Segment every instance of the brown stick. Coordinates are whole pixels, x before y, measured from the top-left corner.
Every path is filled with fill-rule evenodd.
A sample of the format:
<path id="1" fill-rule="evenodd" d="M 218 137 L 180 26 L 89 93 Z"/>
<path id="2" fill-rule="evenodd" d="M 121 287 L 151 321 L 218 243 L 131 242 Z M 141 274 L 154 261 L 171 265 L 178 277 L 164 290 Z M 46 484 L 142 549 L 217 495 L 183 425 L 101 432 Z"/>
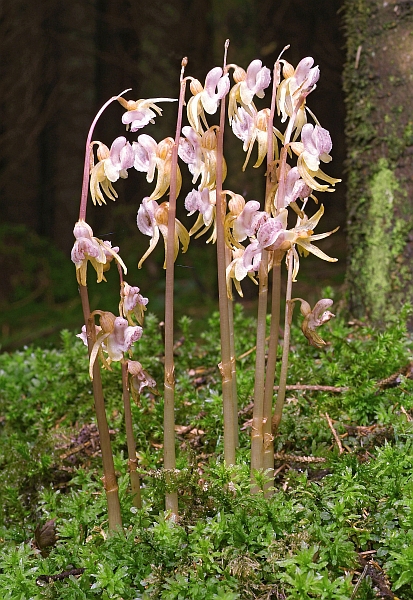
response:
<path id="1" fill-rule="evenodd" d="M 340 456 L 344 451 L 343 448 L 341 441 L 333 425 L 332 421 L 327 412 L 326 411 L 325 415 L 328 425 L 338 446 Z"/>

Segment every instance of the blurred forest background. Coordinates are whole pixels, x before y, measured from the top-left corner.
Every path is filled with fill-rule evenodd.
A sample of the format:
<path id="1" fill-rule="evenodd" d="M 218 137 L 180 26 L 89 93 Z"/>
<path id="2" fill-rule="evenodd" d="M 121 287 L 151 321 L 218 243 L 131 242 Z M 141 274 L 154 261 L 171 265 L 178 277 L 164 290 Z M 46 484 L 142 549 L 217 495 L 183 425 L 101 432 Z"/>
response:
<path id="1" fill-rule="evenodd" d="M 73 265 L 70 261 L 73 224 L 77 221 L 86 137 L 92 119 L 105 100 L 126 88 L 132 88 L 126 98 L 178 97 L 180 62 L 184 55 L 189 59 L 186 73 L 203 81 L 211 67 L 221 65 L 225 38 L 231 39 L 228 60 L 246 68 L 255 57 L 271 68 L 284 45 L 292 45 L 284 57 L 295 66 L 305 56 L 313 56 L 321 71 L 319 85 L 307 102 L 333 139 L 333 161 L 326 169 L 333 177 L 343 177 L 345 156 L 342 72 L 345 56 L 341 0 L 153 0 L 146 2 L 127 0 L 44 0 L 38 3 L 21 0 L 3 0 L 0 6 L 0 42 L 2 53 L 0 68 L 1 143 L 0 148 L 0 268 L 1 344 L 4 351 L 35 341 L 54 340 L 62 327 L 80 328 L 82 319 Z M 121 247 L 121 255 L 129 267 L 128 283 L 139 286 L 143 295 L 149 297 L 148 309 L 162 316 L 163 270 L 163 248 L 161 244 L 139 272 L 136 265 L 150 241 L 136 229 L 136 214 L 140 201 L 151 189 L 141 173 L 131 172 L 128 180 L 116 183 L 119 200 L 100 208 L 89 205 L 87 218 L 96 235 Z M 311 300 L 327 284 L 339 288 L 343 282 L 346 259 L 345 236 L 345 181 L 322 199 L 326 210 L 318 232 L 326 231 L 340 225 L 340 232 L 324 241 L 323 250 L 341 260 L 335 265 L 311 257 L 305 262 L 295 293 Z M 201 318 L 216 307 L 215 248 L 205 247 L 205 237 L 192 244 L 186 254 L 178 257 L 176 270 L 177 312 Z M 244 157 L 240 141 L 227 131 L 225 153 L 230 166 L 225 186 L 251 199 L 262 199 L 265 171 L 248 168 L 245 174 L 240 173 Z M 113 103 L 101 119 L 93 136 L 109 146 L 115 137 L 124 134 L 121 107 Z M 108 273 L 108 284 L 91 285 L 92 307 L 117 311 L 118 292 L 116 268 Z M 144 130 L 158 141 L 175 132 L 176 104 L 161 104 L 165 115 Z M 256 290 L 245 285 L 245 306 L 252 309 Z M 180 208 L 179 216 L 189 229 L 193 222 Z M 192 183 L 185 176 L 181 204 Z M 260 107 L 269 105 L 269 93 Z M 131 142 L 139 134 L 127 134 Z"/>

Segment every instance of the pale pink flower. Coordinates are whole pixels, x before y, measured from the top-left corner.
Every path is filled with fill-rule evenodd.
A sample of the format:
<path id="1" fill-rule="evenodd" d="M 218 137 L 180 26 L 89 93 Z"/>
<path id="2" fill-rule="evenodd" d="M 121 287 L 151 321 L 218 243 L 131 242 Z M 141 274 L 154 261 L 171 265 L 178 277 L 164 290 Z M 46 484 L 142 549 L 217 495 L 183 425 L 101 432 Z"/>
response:
<path id="1" fill-rule="evenodd" d="M 75 225 L 73 232 L 76 239 L 71 252 L 71 261 L 75 264 L 77 280 L 80 285 L 86 286 L 86 281 L 87 263 L 90 262 L 97 273 L 97 282 L 106 281 L 103 273 L 109 269 L 111 260 L 114 258 L 122 267 L 125 273 L 127 272 L 126 266 L 118 254 L 120 248 L 116 247 L 112 248 L 110 242 L 101 240 L 93 236 L 93 230 L 84 220 L 80 220 Z"/>
<path id="2" fill-rule="evenodd" d="M 131 132 L 135 132 L 150 123 L 154 123 L 155 114 L 161 115 L 163 110 L 154 103 L 163 102 L 173 102 L 177 101 L 176 99 L 164 98 L 141 99 L 136 101 L 126 100 L 121 97 L 117 99 L 120 103 L 127 111 L 122 117 L 122 121 Z"/>
<path id="3" fill-rule="evenodd" d="M 253 60 L 248 67 L 245 80 L 241 81 L 239 92 L 242 103 L 246 105 L 250 105 L 255 95 L 260 98 L 264 98 L 264 90 L 269 86 L 271 79 L 271 75 L 270 71 L 267 67 L 263 67 L 261 60 Z"/>
<path id="4" fill-rule="evenodd" d="M 130 286 L 127 282 L 123 281 L 121 285 L 121 300 L 119 306 L 119 311 L 120 315 L 126 318 L 130 325 L 134 325 L 132 317 L 133 315 L 141 326 L 143 322 L 144 312 L 148 303 L 148 298 L 144 298 L 140 293 L 140 288 Z"/>
<path id="5" fill-rule="evenodd" d="M 332 148 L 332 143 L 330 135 L 328 131 L 318 125 L 314 126 L 310 124 L 307 124 L 303 126 L 301 133 L 301 138 L 304 148 L 302 158 L 310 171 L 316 172 L 319 168 L 320 160 L 326 163 L 330 162 L 332 159 L 329 153 Z"/>

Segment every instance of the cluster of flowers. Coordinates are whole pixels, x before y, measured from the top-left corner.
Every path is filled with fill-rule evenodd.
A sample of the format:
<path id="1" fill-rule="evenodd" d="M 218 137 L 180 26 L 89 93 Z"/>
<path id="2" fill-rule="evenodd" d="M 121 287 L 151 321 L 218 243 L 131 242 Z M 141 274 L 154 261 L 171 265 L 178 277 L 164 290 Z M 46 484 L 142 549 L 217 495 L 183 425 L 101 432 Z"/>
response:
<path id="1" fill-rule="evenodd" d="M 247 275 L 255 281 L 264 250 L 270 251 L 269 269 L 291 249 L 294 262 L 293 281 L 299 270 L 299 253 L 311 253 L 326 261 L 335 261 L 311 242 L 330 236 L 333 231 L 314 235 L 313 231 L 324 212 L 323 205 L 309 218 L 303 211 L 310 196 L 317 203 L 312 191 L 334 191 L 332 187 L 340 180 L 331 178 L 320 169 L 320 162 L 329 163 L 332 144 L 329 132 L 321 126 L 306 104 L 306 97 L 315 89 L 320 72 L 311 57 L 302 59 L 296 68 L 281 58 L 283 80 L 277 85 L 276 106 L 282 123 L 289 120 L 286 132 L 282 133 L 272 125 L 274 146 L 274 189 L 264 211 L 256 200 L 245 201 L 243 197 L 228 190 L 224 191 L 229 209 L 225 221 L 226 243 L 232 254 L 227 269 L 227 296 L 232 297 L 232 281 L 241 296 L 241 282 Z M 198 211 L 198 218 L 189 233 L 179 220 L 175 219 L 175 259 L 181 243 L 183 253 L 187 250 L 191 234 L 201 235 L 213 227 L 208 241 L 216 241 L 216 175 L 217 161 L 222 159 L 224 179 L 226 174 L 225 160 L 217 155 L 217 126 L 209 127 L 206 116 L 215 113 L 221 100 L 229 93 L 228 116 L 233 132 L 243 143 L 246 158 L 243 169 L 247 166 L 255 141 L 258 146 L 258 157 L 254 167 L 260 166 L 267 154 L 270 109 L 257 110 L 253 97 L 263 98 L 271 79 L 271 72 L 258 60 L 253 60 L 246 70 L 236 65 L 229 65 L 225 71 L 216 66 L 207 75 L 203 86 L 197 79 L 189 78 L 192 95 L 187 104 L 188 126 L 183 126 L 177 154 L 188 167 L 194 185 L 199 184 L 186 197 L 185 206 L 191 216 Z M 151 238 L 148 250 L 140 260 L 139 267 L 155 247 L 161 233 L 167 245 L 168 202 L 157 203 L 170 189 L 173 139 L 169 137 L 157 143 L 150 135 L 141 134 L 131 143 L 123 136 L 116 138 L 110 148 L 98 141 L 92 143 L 97 149 L 97 163 L 92 159 L 90 174 L 90 192 L 94 204 L 105 204 L 105 196 L 113 201 L 118 197 L 113 185 L 119 178 L 127 178 L 130 167 L 144 173 L 148 182 L 157 181 L 151 195 L 143 199 L 137 214 L 137 225 L 140 231 Z M 75 243 L 72 252 L 79 284 L 86 285 L 86 267 L 89 260 L 97 273 L 100 282 L 114 258 L 126 273 L 126 268 L 118 254 L 119 248 L 96 238 L 86 221 L 79 221 L 74 227 Z M 131 297 L 138 298 L 132 309 L 145 304 L 138 289 L 124 285 L 121 317 L 107 319 L 110 323 L 97 332 L 98 352 L 105 351 L 112 361 L 129 349 L 132 342 L 140 337 L 139 327 L 127 322 L 131 310 L 124 310 Z M 156 103 L 175 101 L 169 98 L 128 101 L 120 97 L 119 101 L 126 110 L 121 120 L 131 132 L 138 132 L 163 112 Z M 279 161 L 278 139 L 289 157 L 297 156 L 296 167 Z M 287 227 L 288 205 L 297 213 L 297 224 L 292 228 Z M 180 189 L 182 178 L 177 167 L 177 195 Z M 230 84 L 229 69 L 233 69 L 234 86 Z M 307 113 L 313 118 L 315 125 L 307 123 Z M 302 201 L 301 209 L 296 201 Z"/>

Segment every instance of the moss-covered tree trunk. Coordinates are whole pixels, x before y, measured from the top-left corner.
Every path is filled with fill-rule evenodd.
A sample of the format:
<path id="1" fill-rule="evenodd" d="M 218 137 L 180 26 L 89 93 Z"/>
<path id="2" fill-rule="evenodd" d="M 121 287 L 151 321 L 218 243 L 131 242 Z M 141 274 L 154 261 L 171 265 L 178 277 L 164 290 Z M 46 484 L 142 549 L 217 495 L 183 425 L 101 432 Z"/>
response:
<path id="1" fill-rule="evenodd" d="M 413 302 L 413 86 L 413 2 L 405 0 L 345 0 L 343 6 L 347 39 L 347 57 L 344 75 L 347 114 L 346 131 L 347 140 L 349 261 L 347 273 L 350 307 L 354 315 L 361 317 L 366 315 L 374 324 L 382 325 L 390 321 L 405 302 Z"/>

